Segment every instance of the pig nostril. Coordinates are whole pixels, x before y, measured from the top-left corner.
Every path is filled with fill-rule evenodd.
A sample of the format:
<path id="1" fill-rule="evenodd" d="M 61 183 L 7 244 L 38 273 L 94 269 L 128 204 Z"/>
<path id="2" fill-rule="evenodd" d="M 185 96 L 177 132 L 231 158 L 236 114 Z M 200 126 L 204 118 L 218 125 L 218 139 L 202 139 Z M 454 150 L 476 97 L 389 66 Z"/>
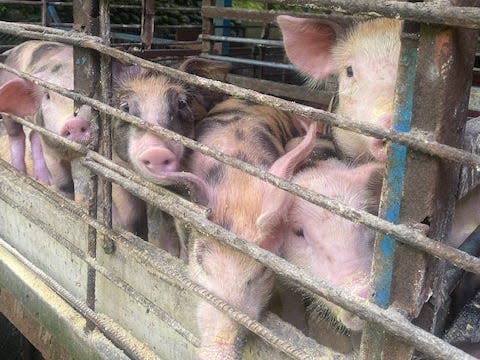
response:
<path id="1" fill-rule="evenodd" d="M 82 127 L 80 130 L 82 131 L 80 132 L 86 132 L 87 128 L 86 130 L 86 127 Z"/>
<path id="2" fill-rule="evenodd" d="M 143 161 L 144 165 L 149 166 L 150 165 L 150 161 L 149 160 L 145 160 Z"/>
<path id="3" fill-rule="evenodd" d="M 168 165 L 172 162 L 168 159 L 166 159 L 163 163 L 163 165 Z"/>
<path id="4" fill-rule="evenodd" d="M 72 134 L 68 131 L 65 132 L 65 137 L 68 137 Z"/>

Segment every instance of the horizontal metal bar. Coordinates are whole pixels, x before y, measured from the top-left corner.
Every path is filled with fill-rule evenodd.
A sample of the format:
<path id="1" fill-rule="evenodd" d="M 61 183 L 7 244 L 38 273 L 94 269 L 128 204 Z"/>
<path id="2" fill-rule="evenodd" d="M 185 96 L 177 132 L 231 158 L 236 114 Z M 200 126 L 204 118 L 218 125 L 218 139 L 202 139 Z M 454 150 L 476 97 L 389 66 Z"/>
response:
<path id="1" fill-rule="evenodd" d="M 233 157 L 225 155 L 221 152 L 211 149 L 193 140 L 161 127 L 149 124 L 124 112 L 106 105 L 101 102 L 62 88 L 34 77 L 26 73 L 17 71 L 0 63 L 0 68 L 16 74 L 37 84 L 84 103 L 153 133 L 181 143 L 187 147 L 212 157 L 224 163 L 239 169 L 292 193 L 306 200 L 352 221 L 360 223 L 392 237 L 399 241 L 435 256 L 449 261 L 457 266 L 480 275 L 480 259 L 472 256 L 442 243 L 431 239 L 405 225 L 395 225 L 366 212 L 350 208 L 327 197 L 280 178 Z M 8 115 L 13 119 L 37 131 L 42 134 L 46 134 L 57 141 L 66 144 L 66 140 L 59 136 L 17 117 Z M 80 153 L 84 153 L 83 147 L 75 143 L 71 143 Z"/>
<path id="2" fill-rule="evenodd" d="M 274 46 L 283 47 L 283 42 L 280 40 L 270 40 L 251 38 L 246 38 L 226 36 L 221 36 L 202 34 L 198 37 L 202 40 L 222 41 L 251 44 L 258 45 L 269 45 Z"/>
<path id="3" fill-rule="evenodd" d="M 376 17 L 387 17 L 434 24 L 442 24 L 467 28 L 480 28 L 480 9 L 473 7 L 452 6 L 448 3 L 424 2 L 379 1 L 361 0 L 279 0 L 275 3 L 287 5 L 303 6 L 307 8 L 318 9 L 325 9 L 346 14 L 365 14 Z"/>
<path id="4" fill-rule="evenodd" d="M 358 297 L 350 294 L 347 290 L 335 288 L 320 279 L 314 278 L 309 274 L 275 255 L 244 240 L 220 226 L 209 221 L 195 213 L 188 213 L 188 210 L 177 206 L 173 206 L 167 210 L 173 216 L 190 223 L 201 232 L 215 237 L 243 252 L 271 268 L 279 274 L 295 281 L 309 290 L 357 314 L 364 319 L 378 323 L 385 327 L 387 331 L 399 336 L 416 346 L 419 350 L 440 359 L 467 359 L 471 358 L 461 351 L 446 344 L 441 340 L 423 330 L 416 327 L 403 317 L 392 310 L 385 310 Z M 141 191 L 135 186 L 130 186 L 112 173 L 100 167 L 87 165 L 91 169 L 124 187 L 133 194 L 146 200 L 149 195 Z M 189 278 L 184 281 L 190 282 Z"/>
<path id="5" fill-rule="evenodd" d="M 295 70 L 292 64 L 286 64 L 263 61 L 242 58 L 225 56 L 205 54 L 200 54 L 201 57 L 208 58 L 214 60 L 223 61 L 227 61 L 233 63 L 239 63 L 252 65 L 263 66 L 282 69 L 291 70 Z"/>
<path id="6" fill-rule="evenodd" d="M 89 216 L 85 209 L 74 202 L 68 200 L 54 192 L 49 192 L 49 199 L 69 213 L 80 217 L 87 224 L 95 228 L 97 232 L 109 238 L 115 242 L 120 242 L 143 262 L 151 265 L 158 276 L 172 284 L 191 291 L 201 298 L 207 301 L 221 311 L 226 313 L 233 319 L 275 347 L 296 359 L 312 359 L 312 353 L 323 352 L 329 354 L 337 354 L 327 348 L 319 346 L 314 349 L 300 348 L 279 338 L 269 329 L 241 312 L 236 310 L 227 303 L 212 294 L 202 286 L 191 281 L 185 273 L 181 272 L 170 264 L 169 255 L 161 251 L 154 256 L 144 249 L 138 248 L 131 239 L 135 235 L 125 232 L 118 232 L 108 228 L 97 220 Z M 120 185 L 140 198 L 148 200 L 159 196 L 155 192 L 137 183 L 130 181 L 130 178 L 135 178 L 135 173 L 124 169 L 129 176 L 125 177 L 109 169 L 93 161 L 88 161 L 89 165 L 104 176 Z M 171 212 L 183 218 L 188 214 L 195 217 L 199 223 L 203 224 L 206 222 L 217 228 L 224 229 L 217 225 L 209 222 L 203 214 L 184 206 L 180 203 L 164 198 L 161 208 L 168 207 Z M 36 181 L 21 174 L 14 170 L 10 170 L 15 172 L 27 182 L 36 187 L 41 186 Z M 0 159 L 0 168 L 5 167 L 5 162 Z"/>
<path id="7" fill-rule="evenodd" d="M 342 14 L 334 13 L 327 14 L 309 13 L 301 13 L 294 11 L 288 11 L 282 10 L 278 11 L 268 10 L 256 10 L 236 8 L 229 8 L 210 6 L 202 6 L 201 12 L 202 16 L 209 18 L 217 18 L 244 21 L 270 23 L 275 23 L 277 15 L 288 15 L 300 17 L 321 18 L 327 18 L 345 25 L 350 24 L 353 20 L 351 16 L 346 16 Z M 366 19 L 370 18 L 367 16 L 355 16 L 356 20 Z"/>
<path id="8" fill-rule="evenodd" d="M 305 287 L 309 290 L 357 314 L 364 319 L 382 325 L 386 330 L 412 344 L 424 353 L 443 359 L 463 359 L 464 353 L 446 344 L 432 335 L 414 326 L 401 316 L 392 310 L 384 310 L 342 289 L 335 288 L 324 281 L 315 278 L 295 266 L 267 251 L 247 242 L 220 226 L 210 222 L 197 212 L 177 203 L 165 210 L 173 216 L 189 223 L 203 233 L 212 236 L 241 251 L 273 269 L 277 273 L 290 279 Z M 118 180 L 118 184 L 124 187 L 134 195 L 147 200 L 155 195 L 131 182 L 126 177 L 123 182 Z M 88 217 L 81 217 L 90 225 L 95 227 L 99 232 L 112 238 L 113 232 L 97 221 Z M 52 197 L 67 210 L 74 204 L 62 199 L 57 193 L 51 193 Z M 205 300 L 212 299 L 212 294 L 200 287 L 200 294 Z M 233 318 L 257 334 L 259 333 L 241 321 L 246 319 L 242 316 Z M 108 170 L 101 173 L 111 180 L 116 181 Z M 182 279 L 194 287 L 199 287 L 188 279 Z M 44 130 L 37 126 L 30 126 L 36 131 Z M 250 325 L 251 319 L 246 322 Z M 223 310 L 225 306 L 218 307 Z"/>
<path id="9" fill-rule="evenodd" d="M 402 133 L 371 124 L 365 123 L 359 123 L 347 118 L 322 110 L 299 104 L 232 85 L 186 73 L 166 66 L 150 62 L 117 49 L 111 48 L 101 44 L 99 38 L 69 33 L 65 37 L 49 32 L 49 28 L 34 26 L 39 31 L 32 31 L 24 30 L 22 25 L 0 21 L 0 31 L 23 37 L 62 42 L 69 44 L 90 48 L 123 61 L 138 65 L 178 79 L 186 83 L 206 88 L 274 107 L 280 110 L 288 111 L 305 117 L 315 121 L 323 122 L 329 125 L 361 133 L 378 138 L 387 139 L 433 156 L 437 156 L 447 160 L 458 162 L 465 165 L 480 168 L 480 155 L 470 153 L 430 140 L 428 134 L 413 130 L 409 133 Z M 33 24 L 28 27 L 33 30 Z M 40 29 L 46 29 L 44 34 Z"/>
<path id="10" fill-rule="evenodd" d="M 80 301 L 64 288 L 57 282 L 28 260 L 9 244 L 0 238 L 0 245 L 37 276 L 49 287 L 62 298 L 86 319 L 94 323 L 102 333 L 118 347 L 124 351 L 126 355 L 132 359 L 142 360 L 149 356 L 154 358 L 158 358 L 152 353 L 145 353 L 145 348 L 140 349 L 128 340 L 113 327 L 87 306 L 84 302 Z"/>
<path id="11" fill-rule="evenodd" d="M 13 203 L 9 197 L 0 193 L 0 197 L 27 219 L 44 231 L 57 242 L 66 248 L 70 252 L 79 258 L 104 276 L 119 288 L 123 289 L 133 298 L 140 303 L 146 308 L 154 313 L 164 322 L 180 335 L 196 346 L 199 346 L 200 342 L 198 338 L 180 324 L 168 314 L 129 285 L 110 271 L 98 263 L 96 259 L 90 256 L 84 251 L 57 233 L 51 226 L 35 216 L 31 214 L 28 207 L 23 204 L 19 204 Z M 85 212 L 75 213 L 76 216 L 90 216 Z M 110 339 L 110 334 L 106 333 L 105 335 Z M 69 298 L 64 299 L 70 303 Z M 63 297 L 63 292 L 58 294 Z M 131 353 L 128 348 L 126 353 Z M 70 304 L 75 308 L 75 304 Z M 143 240 L 138 238 L 139 242 Z"/>

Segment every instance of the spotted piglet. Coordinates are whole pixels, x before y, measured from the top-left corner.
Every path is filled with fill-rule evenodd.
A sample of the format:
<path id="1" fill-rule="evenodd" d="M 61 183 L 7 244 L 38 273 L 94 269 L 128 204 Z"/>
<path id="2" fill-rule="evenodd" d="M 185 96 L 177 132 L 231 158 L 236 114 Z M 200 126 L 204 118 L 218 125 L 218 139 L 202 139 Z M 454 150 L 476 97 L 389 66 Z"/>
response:
<path id="1" fill-rule="evenodd" d="M 204 117 L 209 109 L 224 96 L 208 90 L 195 89 L 182 82 L 158 73 L 135 66 L 123 66 L 117 63 L 114 66 L 114 87 L 113 105 L 132 115 L 137 116 L 147 123 L 163 127 L 186 137 L 193 138 L 195 122 Z M 139 175 L 151 181 L 163 183 L 182 169 L 185 149 L 182 144 L 140 129 L 127 122 L 116 120 L 113 126 L 113 153 L 114 161 L 133 170 Z M 120 187 L 113 186 L 113 219 L 117 225 L 146 239 L 176 256 L 179 256 L 179 245 L 171 218 L 156 208 L 149 206 Z M 219 80 L 224 80 L 231 67 L 231 64 L 198 58 L 192 58 L 185 61 L 179 68 L 185 72 Z M 149 214 L 147 227 L 147 209 Z"/>
<path id="2" fill-rule="evenodd" d="M 93 136 L 96 120 L 89 106 L 85 105 L 75 108 L 73 100 L 34 84 L 2 69 L 0 73 L 0 111 L 10 113 L 19 116 L 32 116 L 31 121 L 69 140 L 86 145 L 93 141 Z M 12 49 L 5 60 L 5 64 L 18 70 L 26 72 L 41 79 L 72 90 L 74 83 L 73 74 L 73 47 L 54 42 L 28 41 Z M 30 132 L 33 164 L 33 176 L 43 183 L 52 185 L 53 188 L 69 198 L 73 198 L 74 192 L 70 161 L 79 155 L 34 132 Z M 23 126 L 4 116 L 4 122 L 9 139 L 11 164 L 19 171 L 25 172 L 25 134 Z"/>
<path id="3" fill-rule="evenodd" d="M 316 126 L 311 127 L 308 137 L 298 147 L 287 153 L 284 149 L 288 140 L 302 133 L 302 128 L 294 117 L 271 108 L 235 99 L 229 99 L 213 108 L 205 119 L 199 122 L 196 132 L 196 139 L 201 143 L 282 177 L 289 178 L 297 164 L 301 163 L 311 150 Z M 276 254 L 280 247 L 276 226 L 283 220 L 277 214 L 284 204 L 270 201 L 274 193 L 280 190 L 239 170 L 227 166 L 203 154 L 195 153 L 188 159 L 187 169 L 205 182 L 204 198 L 211 210 L 210 220 L 250 242 Z M 189 270 L 193 279 L 221 299 L 255 319 L 259 318 L 269 298 L 274 282 L 272 271 L 249 257 L 232 249 L 211 237 L 192 231 L 187 239 L 189 255 Z M 246 330 L 226 315 L 206 302 L 200 302 L 196 314 L 198 327 L 201 335 L 201 346 L 198 350 L 199 359 L 238 359 L 241 355 L 242 347 L 246 337 Z"/>

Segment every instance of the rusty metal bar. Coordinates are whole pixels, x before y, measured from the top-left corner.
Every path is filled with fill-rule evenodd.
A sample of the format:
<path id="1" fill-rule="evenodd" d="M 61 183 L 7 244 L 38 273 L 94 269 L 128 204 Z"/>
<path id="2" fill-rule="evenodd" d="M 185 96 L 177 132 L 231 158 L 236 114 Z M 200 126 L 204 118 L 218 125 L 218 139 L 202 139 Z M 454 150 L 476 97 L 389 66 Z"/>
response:
<path id="1" fill-rule="evenodd" d="M 145 123 L 137 118 L 117 109 L 108 106 L 98 101 L 62 88 L 6 66 L 0 63 L 0 68 L 16 74 L 37 84 L 60 93 L 73 99 L 82 102 L 116 117 L 156 134 L 179 142 L 191 149 L 210 156 L 224 163 L 240 169 L 257 177 L 329 210 L 352 221 L 356 221 L 389 235 L 402 242 L 429 253 L 437 257 L 447 260 L 460 267 L 480 275 L 480 259 L 471 256 L 444 244 L 433 241 L 429 238 L 405 225 L 396 225 L 363 211 L 349 208 L 339 203 L 331 201 L 328 197 L 313 192 L 291 183 L 242 161 L 209 148 L 195 141 L 163 128 Z M 23 121 L 22 123 L 29 127 L 34 128 L 32 124 Z M 56 139 L 63 140 L 59 135 Z M 11 116 L 14 120 L 20 118 Z M 41 128 L 37 129 L 46 131 Z"/>
<path id="2" fill-rule="evenodd" d="M 401 37 L 401 49 L 399 61 L 395 99 L 395 112 L 393 128 L 398 131 L 406 132 L 410 130 L 413 107 L 415 73 L 416 73 L 418 39 L 416 25 L 407 21 L 403 26 Z M 379 212 L 379 216 L 393 223 L 400 223 L 400 206 L 402 198 L 405 179 L 405 169 L 407 165 L 407 147 L 392 143 L 388 147 L 388 156 L 386 164 L 386 174 L 383 185 L 382 196 Z M 390 236 L 382 234 L 377 234 L 375 241 L 372 269 L 373 301 L 383 308 L 388 308 L 390 304 L 394 266 L 396 240 Z M 367 324 L 362 336 L 360 355 L 362 359 L 382 359 L 383 330 L 372 324 Z"/>
<path id="3" fill-rule="evenodd" d="M 433 24 L 441 24 L 469 28 L 480 28 L 480 9 L 472 7 L 462 6 L 453 6 L 448 3 L 435 4 L 435 2 L 414 2 L 388 1 L 352 0 L 278 0 L 277 3 L 287 5 L 303 6 L 308 8 L 319 9 L 325 9 L 346 14 L 367 14 L 371 16 L 378 17 L 401 18 L 401 19 Z"/>
<path id="4" fill-rule="evenodd" d="M 271 23 L 275 23 L 277 15 L 287 15 L 303 17 L 326 18 L 346 25 L 352 23 L 352 17 L 336 13 L 325 14 L 303 13 L 292 11 L 283 11 L 285 10 L 275 11 L 255 10 L 236 8 L 223 8 L 212 6 L 209 4 L 202 5 L 201 12 L 205 18 L 225 18 L 233 20 L 239 20 L 255 22 Z M 369 16 L 356 16 L 355 19 L 367 19 Z"/>
<path id="5" fill-rule="evenodd" d="M 111 116 L 101 111 L 99 125 L 99 153 L 107 159 L 112 159 L 112 133 L 111 126 L 112 120 Z M 111 58 L 105 55 L 100 55 L 100 98 L 103 103 L 110 105 L 111 101 L 112 87 L 112 81 Z M 108 228 L 112 228 L 112 184 L 101 177 L 99 179 L 99 187 L 102 198 L 100 204 L 103 222 Z M 100 34 L 104 44 L 110 47 L 110 14 L 109 10 L 110 4 L 110 0 L 100 0 L 99 18 L 100 24 Z M 113 252 L 113 242 L 106 237 L 103 242 L 104 252 L 109 253 Z"/>
<path id="6" fill-rule="evenodd" d="M 96 229 L 98 233 L 117 242 L 121 241 L 141 262 L 152 266 L 154 273 L 166 281 L 183 289 L 188 289 L 220 310 L 226 313 L 245 327 L 266 341 L 295 359 L 308 359 L 322 355 L 334 355 L 339 359 L 344 358 L 327 348 L 318 345 L 311 349 L 290 344 L 280 338 L 268 328 L 233 308 L 227 303 L 211 294 L 208 290 L 190 280 L 187 275 L 171 265 L 169 260 L 170 256 L 159 249 L 159 253 L 154 256 L 144 249 L 138 247 L 138 244 L 133 244 L 132 237 L 141 242 L 143 241 L 132 234 L 123 231 L 121 235 L 117 232 L 107 228 L 97 220 L 93 218 L 79 205 L 65 199 L 55 192 L 49 192 L 49 200 L 53 202 L 75 216 L 79 216 L 88 224 Z M 169 199 L 172 195 L 163 196 L 129 179 L 136 177 L 134 173 L 124 169 L 128 173 L 127 177 L 118 174 L 114 171 L 90 159 L 84 163 L 94 169 L 102 175 L 124 187 L 133 194 L 145 200 L 158 199 L 156 203 L 162 208 L 168 207 L 172 211 L 193 215 L 202 223 L 207 221 L 205 215 L 194 209 L 184 207 L 181 202 L 176 201 L 177 196 L 173 195 L 174 199 Z M 29 183 L 36 187 L 43 187 L 34 180 L 19 174 Z M 102 158 L 97 154 L 89 150 L 91 157 Z M 0 167 L 7 165 L 4 161 L 0 159 Z M 92 267 L 96 264 L 88 260 L 89 256 L 85 260 L 91 263 Z M 16 173 L 16 170 L 8 170 Z M 95 315 L 94 311 L 89 313 Z"/>
<path id="7" fill-rule="evenodd" d="M 141 28 L 141 41 L 144 48 L 150 49 L 152 44 L 153 38 L 154 26 L 155 4 L 153 0 L 142 0 L 142 5 Z"/>
<path id="8" fill-rule="evenodd" d="M 0 238 L 0 245 L 9 251 L 12 255 L 37 276 L 63 299 L 86 319 L 93 324 L 116 346 L 124 351 L 130 359 L 142 360 L 149 356 L 150 357 L 157 358 L 153 353 L 147 354 L 145 353 L 145 349 L 139 349 L 124 338 L 124 335 L 120 333 L 112 326 L 110 322 L 106 321 L 96 313 L 86 304 L 77 299 L 68 291 L 59 284 L 51 277 L 46 274 L 39 268 L 32 263 L 9 244 Z"/>
<path id="9" fill-rule="evenodd" d="M 85 95 L 92 97 L 97 97 L 100 68 L 100 61 L 99 56 L 96 52 L 82 47 L 74 46 L 73 49 L 74 73 L 74 86 L 76 90 Z M 73 0 L 74 31 L 91 35 L 98 35 L 100 31 L 99 13 L 100 11 L 98 0 Z M 90 216 L 97 218 L 97 210 L 98 178 L 94 173 L 90 173 L 88 181 L 88 209 Z M 87 306 L 93 310 L 95 307 L 95 292 L 96 272 L 92 267 L 88 266 L 87 273 L 87 279 L 86 302 Z M 94 259 L 96 256 L 97 234 L 94 227 L 89 227 L 88 236 L 88 255 Z M 88 321 L 87 328 L 92 331 L 95 327 L 95 323 Z M 77 99 L 75 106 L 81 106 Z M 92 148 L 96 148 L 97 144 L 91 144 Z M 97 119 L 100 115 L 96 113 Z"/>
<path id="10" fill-rule="evenodd" d="M 12 204 L 10 197 L 0 194 L 0 198 L 8 203 L 18 211 L 26 218 L 51 236 L 56 241 L 104 276 L 116 286 L 124 290 L 133 298 L 155 314 L 179 334 L 197 347 L 200 344 L 198 338 L 180 324 L 173 318 L 159 307 L 129 285 L 109 270 L 98 263 L 96 259 L 91 257 L 85 252 L 56 232 L 56 230 L 42 220 L 31 214 L 27 206 L 19 204 Z M 111 334 L 108 332 L 104 334 L 111 339 Z M 0 161 L 0 166 L 5 166 L 5 162 Z M 88 216 L 84 210 L 83 216 Z M 75 214 L 78 216 L 78 208 Z M 138 238 L 138 242 L 143 240 Z M 103 332 L 103 328 L 99 329 Z M 61 293 L 59 295 L 63 297 Z"/>
<path id="11" fill-rule="evenodd" d="M 459 350 L 449 346 L 434 336 L 414 326 L 407 320 L 392 310 L 384 310 L 373 304 L 368 303 L 342 289 L 335 288 L 323 281 L 315 278 L 304 271 L 277 257 L 269 252 L 249 243 L 218 225 L 207 221 L 203 215 L 182 206 L 176 202 L 169 205 L 167 200 L 160 208 L 173 216 L 189 223 L 203 233 L 213 236 L 223 241 L 227 244 L 247 254 L 271 268 L 276 272 L 292 280 L 332 302 L 337 304 L 367 320 L 380 324 L 393 334 L 401 337 L 427 354 L 444 359 L 464 359 L 465 354 Z M 127 178 L 117 183 L 137 196 L 146 200 L 151 199 L 155 195 L 137 184 L 132 184 Z M 80 145 L 66 140 L 57 135 L 53 134 L 52 139 L 59 140 L 62 144 L 66 144 L 89 154 L 93 158 L 101 156 Z M 89 217 L 82 217 L 88 224 L 93 226 L 103 234 L 112 237 L 110 230 Z M 50 132 L 19 118 L 11 116 L 12 118 L 44 135 Z M 64 200 L 62 207 L 69 209 L 73 204 Z M 334 201 L 330 201 L 333 207 L 343 206 Z M 110 177 L 112 173 L 102 172 L 102 176 Z M 52 197 L 61 198 L 58 194 L 52 193 Z M 403 225 L 390 225 L 399 227 Z M 258 334 L 254 329 L 248 328 Z M 124 170 L 127 174 L 131 172 Z"/>
<path id="12" fill-rule="evenodd" d="M 0 21 L 0 28 L 2 32 L 10 33 L 23 37 L 61 42 L 93 49 L 123 61 L 151 69 L 193 85 L 207 88 L 274 107 L 280 110 L 288 111 L 305 117 L 315 121 L 323 122 L 331 126 L 335 126 L 378 138 L 390 140 L 430 155 L 461 163 L 465 165 L 480 168 L 480 156 L 457 149 L 431 140 L 429 134 L 414 129 L 408 133 L 403 133 L 366 123 L 358 123 L 347 118 L 322 110 L 309 107 L 304 105 L 291 103 L 289 101 L 217 81 L 203 78 L 190 74 L 186 74 L 178 70 L 150 62 L 117 49 L 107 47 L 102 44 L 94 37 L 73 35 L 67 36 L 62 36 L 52 33 L 42 33 L 35 31 L 22 30 L 22 26 L 15 24 Z"/>

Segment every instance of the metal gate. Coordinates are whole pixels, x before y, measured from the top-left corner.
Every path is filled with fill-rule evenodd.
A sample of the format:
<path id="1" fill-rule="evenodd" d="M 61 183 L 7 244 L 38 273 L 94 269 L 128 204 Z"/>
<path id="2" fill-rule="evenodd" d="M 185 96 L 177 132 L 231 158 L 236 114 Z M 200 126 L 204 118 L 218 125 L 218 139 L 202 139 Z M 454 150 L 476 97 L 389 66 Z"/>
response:
<path id="1" fill-rule="evenodd" d="M 457 62 L 450 59 L 464 59 L 476 46 L 476 33 L 471 30 L 480 28 L 480 12 L 478 8 L 433 1 L 424 3 L 351 1 L 272 1 L 267 4 L 292 5 L 322 11 L 252 10 L 215 7 L 212 1 L 203 1 L 203 56 L 215 58 L 228 55 L 212 55 L 212 41 L 237 41 L 214 33 L 213 19 L 261 19 L 272 24 L 278 14 L 292 13 L 303 16 L 348 18 L 352 14 L 368 17 L 384 16 L 404 19 L 396 109 L 398 121 L 392 130 L 355 122 L 328 112 L 229 84 L 190 75 L 140 58 L 109 46 L 109 1 L 86 1 L 74 0 L 74 32 L 26 24 L 0 22 L 0 32 L 28 38 L 63 42 L 74 46 L 76 91 L 70 91 L 1 65 L 5 70 L 92 107 L 99 112 L 99 148 L 91 149 L 68 141 L 23 119 L 14 117 L 16 121 L 81 154 L 80 163 L 90 171 L 88 210 L 64 198 L 0 162 L 0 277 L 1 311 L 25 333 L 31 336 L 47 358 L 154 358 L 191 359 L 199 342 L 192 311 L 200 298 L 228 314 L 254 334 L 245 348 L 244 358 L 349 358 L 316 343 L 268 312 L 261 322 L 252 320 L 189 279 L 183 263 L 129 233 L 111 229 L 111 181 L 119 184 L 130 192 L 224 243 L 246 253 L 288 279 L 367 320 L 359 357 L 366 358 L 410 359 L 415 349 L 429 357 L 441 359 L 467 359 L 467 355 L 439 338 L 448 302 L 441 295 L 447 281 L 447 264 L 480 275 L 480 259 L 442 243 L 449 228 L 456 194 L 445 190 L 458 187 L 458 163 L 473 173 L 480 171 L 480 156 L 460 150 L 468 103 L 473 61 Z M 310 119 L 392 141 L 382 199 L 381 217 L 350 208 L 160 127 L 148 125 L 136 118 L 109 106 L 110 57 L 154 70 L 195 86 L 205 87 L 304 116 Z M 175 141 L 253 175 L 346 218 L 377 230 L 373 272 L 376 295 L 370 302 L 361 301 L 344 290 L 333 287 L 270 253 L 255 246 L 207 219 L 207 211 L 111 162 L 111 116 Z M 438 44 L 447 34 L 455 34 L 453 42 L 443 44 L 442 50 L 452 56 L 439 58 L 449 64 L 439 77 L 426 76 Z M 425 218 L 430 225 L 429 237 L 409 225 Z M 45 330 L 60 345 L 58 350 L 41 336 Z M 423 329 L 410 323 L 420 314 Z M 97 202 L 97 187 L 103 188 L 104 198 Z M 28 322 L 36 323 L 42 330 L 28 330 Z M 263 38 L 255 44 L 279 45 Z M 81 94 L 93 94 L 100 88 L 95 99 Z M 426 288 L 433 288 L 433 298 L 426 292 Z M 414 95 L 423 100 L 411 102 Z M 471 97 L 471 108 L 476 109 Z"/>

